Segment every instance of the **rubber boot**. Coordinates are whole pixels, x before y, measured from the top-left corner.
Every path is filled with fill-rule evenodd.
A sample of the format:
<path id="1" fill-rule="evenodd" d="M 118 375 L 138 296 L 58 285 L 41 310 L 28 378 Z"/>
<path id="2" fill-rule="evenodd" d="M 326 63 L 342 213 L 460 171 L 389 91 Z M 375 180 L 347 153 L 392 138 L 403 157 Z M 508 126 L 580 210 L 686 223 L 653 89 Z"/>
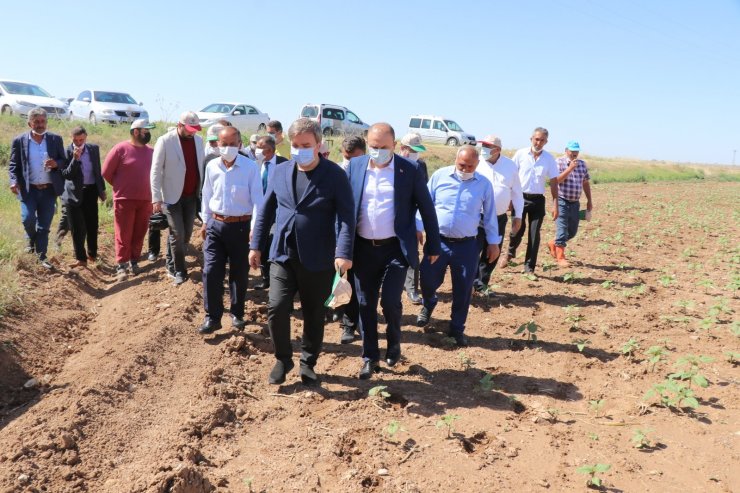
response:
<path id="1" fill-rule="evenodd" d="M 561 267 L 569 267 L 570 265 L 565 256 L 565 247 L 555 245 L 555 249 L 557 264 Z"/>
<path id="2" fill-rule="evenodd" d="M 556 248 L 554 240 L 550 240 L 547 244 L 551 255 L 553 258 L 557 258 L 556 252 Z"/>

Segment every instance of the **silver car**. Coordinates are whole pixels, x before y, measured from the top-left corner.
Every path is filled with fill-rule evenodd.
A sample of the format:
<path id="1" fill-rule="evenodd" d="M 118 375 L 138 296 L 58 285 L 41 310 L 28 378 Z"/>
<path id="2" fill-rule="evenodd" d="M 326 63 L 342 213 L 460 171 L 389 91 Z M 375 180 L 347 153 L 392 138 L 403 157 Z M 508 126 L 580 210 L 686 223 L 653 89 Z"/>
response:
<path id="1" fill-rule="evenodd" d="M 84 90 L 77 97 L 69 102 L 69 120 L 88 120 L 91 124 L 104 123 L 116 124 L 121 123 L 130 123 L 137 119 L 149 119 L 149 114 L 143 107 L 143 103 L 138 102 L 127 93 L 95 90 Z"/>
<path id="2" fill-rule="evenodd" d="M 303 106 L 300 113 L 300 117 L 309 118 L 319 123 L 321 127 L 323 135 L 327 136 L 338 135 L 356 135 L 365 136 L 369 130 L 369 125 L 361 120 L 357 115 L 346 107 L 329 104 L 312 104 L 310 103 Z"/>

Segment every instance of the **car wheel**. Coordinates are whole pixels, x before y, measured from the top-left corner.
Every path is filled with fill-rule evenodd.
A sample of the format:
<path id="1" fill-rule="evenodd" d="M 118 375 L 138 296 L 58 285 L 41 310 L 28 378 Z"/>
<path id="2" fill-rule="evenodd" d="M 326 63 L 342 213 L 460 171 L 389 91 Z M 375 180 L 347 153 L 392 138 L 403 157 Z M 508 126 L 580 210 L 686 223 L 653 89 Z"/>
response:
<path id="1" fill-rule="evenodd" d="M 1 113 L 4 115 L 12 115 L 13 113 L 11 106 L 5 105 L 2 108 Z"/>
<path id="2" fill-rule="evenodd" d="M 449 146 L 453 147 L 458 146 L 458 140 L 455 138 L 450 138 L 446 141 L 446 145 Z"/>
<path id="3" fill-rule="evenodd" d="M 97 119 L 94 112 L 91 112 L 89 116 L 89 120 L 90 124 L 95 125 L 97 124 Z"/>
<path id="4" fill-rule="evenodd" d="M 264 124 L 260 124 L 258 127 L 258 132 L 264 132 L 266 129 L 266 125 Z"/>
<path id="5" fill-rule="evenodd" d="M 323 134 L 325 137 L 329 137 L 333 135 L 332 129 L 328 127 L 327 127 L 323 129 Z"/>

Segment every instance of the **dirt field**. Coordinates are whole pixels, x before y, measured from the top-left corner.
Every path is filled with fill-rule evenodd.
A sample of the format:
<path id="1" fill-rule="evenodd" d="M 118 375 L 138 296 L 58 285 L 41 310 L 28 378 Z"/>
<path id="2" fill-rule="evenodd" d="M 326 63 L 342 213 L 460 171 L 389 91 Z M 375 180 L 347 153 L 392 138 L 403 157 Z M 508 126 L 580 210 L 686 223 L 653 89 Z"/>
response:
<path id="1" fill-rule="evenodd" d="M 320 389 L 306 390 L 294 370 L 281 388 L 266 383 L 273 360 L 270 341 L 264 336 L 266 293 L 249 293 L 250 324 L 244 334 L 224 329 L 205 339 L 193 330 L 203 317 L 199 268 L 194 267 L 192 281 L 176 289 L 165 279 L 161 260 L 137 277 L 116 284 L 109 264 L 74 274 L 62 267 L 54 274 L 25 269 L 21 272 L 29 303 L 0 326 L 0 491 L 99 492 L 397 491 L 402 492 L 586 491 L 587 475 L 576 470 L 584 465 L 609 464 L 609 470 L 598 474 L 606 492 L 740 492 L 738 367 L 740 332 L 737 317 L 740 282 L 740 185 L 717 183 L 602 185 L 594 187 L 595 215 L 569 247 L 571 269 L 555 268 L 543 242 L 537 279 L 520 275 L 523 252 L 510 267 L 494 272 L 496 298 L 475 297 L 466 328 L 472 345 L 463 351 L 451 348 L 442 334 L 450 308 L 449 281 L 443 287 L 432 327 L 426 331 L 413 326 L 418 309 L 404 301 L 404 359 L 395 369 L 386 368 L 371 381 L 358 381 L 360 343 L 340 345 L 338 323 L 327 324 L 325 349 L 317 368 L 323 379 Z M 687 355 L 712 357 L 697 361 L 698 369 L 676 378 L 663 390 L 667 407 L 646 393 L 670 374 L 683 371 L 675 362 Z M 535 343 L 514 332 L 532 319 L 538 326 Z M 61 265 L 69 261 L 71 245 L 53 259 Z M 390 396 L 369 396 L 369 391 L 380 384 Z M 554 228 L 550 220 L 543 229 L 544 240 L 551 238 Z M 300 311 L 296 311 L 293 336 L 300 334 Z M 623 348 L 631 338 L 637 345 L 629 356 Z"/>

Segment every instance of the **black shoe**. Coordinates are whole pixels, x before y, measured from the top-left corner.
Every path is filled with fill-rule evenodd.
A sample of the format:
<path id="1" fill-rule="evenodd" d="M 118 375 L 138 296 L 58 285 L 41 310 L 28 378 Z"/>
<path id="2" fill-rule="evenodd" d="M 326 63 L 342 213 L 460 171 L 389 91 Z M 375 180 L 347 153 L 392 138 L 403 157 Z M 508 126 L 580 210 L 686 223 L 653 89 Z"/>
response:
<path id="1" fill-rule="evenodd" d="M 429 322 L 431 317 L 432 311 L 425 307 L 422 307 L 417 319 L 416 325 L 419 327 L 425 327 Z"/>
<path id="2" fill-rule="evenodd" d="M 176 276 L 175 272 L 172 271 L 167 268 L 166 271 L 166 273 L 167 277 L 173 280 L 174 280 Z"/>
<path id="3" fill-rule="evenodd" d="M 342 319 L 342 315 L 340 312 L 336 311 L 335 310 L 332 314 L 332 322 L 338 322 Z"/>
<path id="4" fill-rule="evenodd" d="M 212 333 L 217 330 L 221 329 L 221 325 L 220 322 L 217 322 L 210 319 L 206 319 L 206 321 L 198 328 L 198 332 L 203 335 L 207 335 Z"/>
<path id="5" fill-rule="evenodd" d="M 341 344 L 347 344 L 352 343 L 355 339 L 355 327 L 353 326 L 343 325 L 343 329 L 340 341 Z"/>
<path id="6" fill-rule="evenodd" d="M 173 281 L 173 285 L 178 286 L 184 283 L 187 278 L 187 276 L 181 273 L 175 273 Z"/>
<path id="7" fill-rule="evenodd" d="M 364 363 L 359 373 L 359 379 L 370 379 L 374 373 L 380 372 L 380 367 L 378 361 L 367 360 Z"/>
<path id="8" fill-rule="evenodd" d="M 454 333 L 450 332 L 449 334 L 448 332 L 448 337 L 453 338 L 455 341 L 456 346 L 461 347 L 467 347 L 468 345 L 468 341 L 466 336 L 462 333 Z"/>
<path id="9" fill-rule="evenodd" d="M 132 274 L 132 275 L 136 275 L 140 273 L 141 272 L 139 266 L 137 262 L 131 261 L 130 264 L 130 270 Z"/>
<path id="10" fill-rule="evenodd" d="M 46 259 L 42 259 L 40 262 L 41 266 L 45 269 L 47 270 L 51 270 L 53 269 L 53 265 Z"/>
<path id="11" fill-rule="evenodd" d="M 318 375 L 314 372 L 313 368 L 302 364 L 299 369 L 299 373 L 301 380 L 304 385 L 310 386 L 318 384 L 319 380 Z"/>
<path id="12" fill-rule="evenodd" d="M 127 275 L 127 269 L 126 264 L 122 263 L 121 263 L 116 266 L 116 275 L 119 280 L 121 279 L 125 279 Z"/>
<path id="13" fill-rule="evenodd" d="M 246 325 L 246 321 L 234 315 L 232 315 L 232 327 L 236 329 L 236 330 L 243 331 Z"/>
<path id="14" fill-rule="evenodd" d="M 523 270 L 522 272 L 523 274 L 534 273 L 534 269 L 527 265 L 525 265 Z"/>
<path id="15" fill-rule="evenodd" d="M 408 290 L 407 289 L 406 294 L 408 298 L 413 305 L 421 305 L 422 303 L 422 298 L 421 296 L 417 291 L 413 290 Z"/>
<path id="16" fill-rule="evenodd" d="M 152 252 L 150 252 L 147 257 L 148 261 L 153 262 L 157 260 L 158 256 L 158 255 Z"/>
<path id="17" fill-rule="evenodd" d="M 401 355 L 401 350 L 400 345 L 394 345 L 396 346 L 389 347 L 386 352 L 385 362 L 390 368 L 396 365 L 400 359 Z"/>
<path id="18" fill-rule="evenodd" d="M 277 360 L 271 371 L 269 375 L 268 382 L 271 384 L 279 385 L 285 382 L 286 374 L 295 366 L 292 360 L 283 361 L 281 360 Z"/>

